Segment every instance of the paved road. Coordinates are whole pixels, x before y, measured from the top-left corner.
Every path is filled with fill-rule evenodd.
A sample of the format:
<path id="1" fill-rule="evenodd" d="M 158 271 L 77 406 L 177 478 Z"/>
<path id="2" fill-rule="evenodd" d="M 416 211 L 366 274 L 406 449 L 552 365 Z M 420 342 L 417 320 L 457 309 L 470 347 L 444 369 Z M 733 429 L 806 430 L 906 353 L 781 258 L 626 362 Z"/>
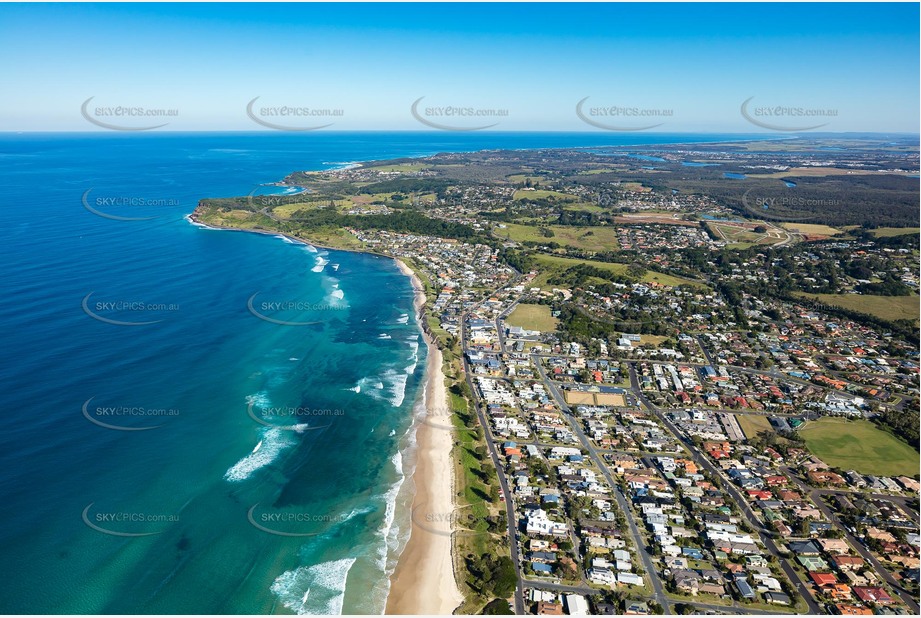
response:
<path id="1" fill-rule="evenodd" d="M 822 495 L 847 494 L 854 498 L 868 498 L 876 500 L 884 500 L 892 502 L 899 505 L 912 520 L 915 524 L 919 524 L 919 513 L 908 505 L 912 498 L 902 495 L 890 494 L 868 493 L 864 491 L 843 487 L 832 489 L 811 488 L 816 493 Z"/>
<path id="2" fill-rule="evenodd" d="M 506 339 L 504 331 L 501 326 L 501 320 L 513 311 L 520 302 L 515 301 L 501 312 L 501 313 L 497 315 L 495 322 L 501 354 L 506 352 L 506 346 L 505 341 Z"/>
<path id="3" fill-rule="evenodd" d="M 721 612 L 730 615 L 742 614 L 757 615 L 778 615 L 778 613 L 769 611 L 748 608 L 735 604 L 731 606 L 726 605 L 710 604 L 688 600 L 676 602 L 694 606 L 697 610 L 701 610 Z M 561 593 L 573 593 L 585 595 L 597 594 L 599 590 L 586 586 L 573 586 L 549 581 L 531 580 L 524 580 L 525 587 Z M 628 594 L 630 599 L 653 599 L 651 595 L 633 594 Z"/>
<path id="4" fill-rule="evenodd" d="M 800 578 L 790 563 L 780 555 L 780 551 L 770 536 L 771 532 L 764 527 L 751 509 L 748 502 L 742 495 L 707 458 L 703 456 L 693 444 L 677 427 L 668 420 L 664 414 L 647 400 L 640 389 L 634 366 L 629 365 L 631 383 L 641 402 L 649 409 L 654 412 L 659 419 L 675 437 L 683 442 L 699 466 L 708 470 L 713 477 L 722 481 L 723 489 L 729 494 L 739 507 L 743 515 L 751 527 L 756 531 L 765 547 L 777 558 L 782 569 L 788 578 L 795 586 L 807 604 L 810 614 L 820 614 L 824 613 L 819 605 L 813 597 L 807 586 Z"/>
<path id="5" fill-rule="evenodd" d="M 525 607 L 523 593 L 521 566 L 521 560 L 518 544 L 517 518 L 514 506 L 513 495 L 504 472 L 504 467 L 501 462 L 496 444 L 491 432 L 491 428 L 485 416 L 477 388 L 471 378 L 471 372 L 465 355 L 463 357 L 465 379 L 472 394 L 472 403 L 476 412 L 479 422 L 483 428 L 485 438 L 492 462 L 496 470 L 498 479 L 504 496 L 507 520 L 507 533 L 509 541 L 511 559 L 515 567 L 517 575 L 516 591 L 514 595 L 515 613 L 521 615 L 525 614 Z M 460 321 L 460 330 L 462 349 L 466 349 L 466 322 L 468 314 L 463 314 Z"/>
<path id="6" fill-rule="evenodd" d="M 645 543 L 636 525 L 631 508 L 622 494 L 619 485 L 613 477 L 601 455 L 583 432 L 579 421 L 572 416 L 571 410 L 565 402 L 564 398 L 554 383 L 549 380 L 538 358 L 532 356 L 532 361 L 535 365 L 542 380 L 552 397 L 556 400 L 572 430 L 604 476 L 611 488 L 619 507 L 624 513 L 638 553 L 643 561 L 645 571 L 648 575 L 653 588 L 653 597 L 662 607 L 665 615 L 671 615 L 671 603 L 665 592 L 654 563 L 645 548 Z"/>
<path id="7" fill-rule="evenodd" d="M 700 348 L 704 355 L 707 359 L 710 365 L 715 367 L 717 364 L 712 356 L 709 351 L 703 340 L 701 335 L 695 335 L 695 338 Z"/>
<path id="8" fill-rule="evenodd" d="M 833 511 L 821 500 L 820 491 L 806 485 L 791 469 L 784 466 L 783 470 L 804 493 L 808 495 L 829 521 L 834 522 L 845 535 L 847 539 L 866 561 L 872 565 L 877 573 L 891 586 L 893 590 L 913 611 L 915 615 L 919 615 L 919 605 L 915 597 L 901 586 L 888 569 L 882 565 L 878 559 L 874 556 L 858 538 L 851 534 Z"/>

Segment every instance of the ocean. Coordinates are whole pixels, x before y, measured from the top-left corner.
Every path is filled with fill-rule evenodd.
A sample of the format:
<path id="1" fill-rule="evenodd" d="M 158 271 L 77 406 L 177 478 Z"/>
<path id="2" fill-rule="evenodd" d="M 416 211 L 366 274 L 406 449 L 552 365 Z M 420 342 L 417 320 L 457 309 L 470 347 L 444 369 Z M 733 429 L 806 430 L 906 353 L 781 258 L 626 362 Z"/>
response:
<path id="1" fill-rule="evenodd" d="M 362 160 L 486 149 L 719 141 L 741 136 L 568 134 L 326 133 L 305 134 L 222 134 L 0 134 L 0 248 L 3 338 L 0 367 L 7 424 L 0 436 L 0 610 L 4 613 L 381 613 L 390 575 L 409 532 L 402 452 L 411 445 L 425 367 L 425 347 L 413 312 L 411 283 L 388 258 L 301 245 L 276 236 L 204 229 L 185 220 L 200 198 L 284 191 L 269 184 L 296 170 L 320 170 Z"/>

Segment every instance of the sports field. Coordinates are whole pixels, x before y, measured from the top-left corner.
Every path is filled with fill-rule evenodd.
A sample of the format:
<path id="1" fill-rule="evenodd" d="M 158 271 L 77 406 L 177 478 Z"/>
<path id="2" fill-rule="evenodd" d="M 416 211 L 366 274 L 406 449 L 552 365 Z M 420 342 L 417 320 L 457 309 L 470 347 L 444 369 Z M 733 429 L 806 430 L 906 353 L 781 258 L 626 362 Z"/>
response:
<path id="1" fill-rule="evenodd" d="M 839 418 L 826 417 L 812 422 L 798 432 L 805 439 L 808 449 L 830 466 L 837 467 L 847 470 L 855 470 L 860 473 L 887 476 L 907 475 L 913 476 L 919 473 L 919 453 L 910 446 L 888 433 L 876 427 L 873 423 L 863 420 L 851 421 Z"/>
<path id="2" fill-rule="evenodd" d="M 558 322 L 557 318 L 551 316 L 551 311 L 550 306 L 537 304 L 519 304 L 505 320 L 511 326 L 518 326 L 527 330 L 536 330 L 542 332 L 551 332 L 555 330 Z"/>

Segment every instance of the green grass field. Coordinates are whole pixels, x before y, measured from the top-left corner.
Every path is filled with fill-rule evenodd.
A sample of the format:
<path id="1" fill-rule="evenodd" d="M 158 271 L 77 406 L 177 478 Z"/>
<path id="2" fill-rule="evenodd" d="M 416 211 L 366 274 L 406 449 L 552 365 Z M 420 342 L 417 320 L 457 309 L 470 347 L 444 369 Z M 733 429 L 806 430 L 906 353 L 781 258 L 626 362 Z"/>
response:
<path id="1" fill-rule="evenodd" d="M 540 199 L 544 199 L 552 197 L 562 201 L 578 201 L 577 197 L 572 195 L 550 190 L 538 189 L 533 190 L 517 190 L 512 198 L 515 200 L 519 200 L 523 199 L 527 200 Z"/>
<path id="2" fill-rule="evenodd" d="M 747 439 L 751 439 L 757 436 L 757 434 L 763 431 L 774 431 L 769 422 L 767 416 L 755 415 L 747 415 L 737 414 L 736 418 Z"/>
<path id="3" fill-rule="evenodd" d="M 609 251 L 618 249 L 616 233 L 613 227 L 562 226 L 554 225 L 543 226 L 550 230 L 554 234 L 551 238 L 544 236 L 537 226 L 508 223 L 506 228 L 496 228 L 493 234 L 499 237 L 508 238 L 517 242 L 531 241 L 536 242 L 554 242 L 587 251 Z"/>
<path id="4" fill-rule="evenodd" d="M 512 326 L 519 326 L 528 330 L 537 330 L 543 332 L 551 332 L 555 330 L 558 322 L 557 318 L 551 316 L 551 311 L 549 305 L 531 304 L 519 304 L 511 314 L 506 318 L 506 322 Z"/>
<path id="5" fill-rule="evenodd" d="M 921 233 L 921 228 L 915 227 L 881 227 L 871 231 L 872 234 L 877 237 L 888 237 L 908 234 L 912 234 L 916 235 Z"/>
<path id="6" fill-rule="evenodd" d="M 779 224 L 782 228 L 805 234 L 833 236 L 842 233 L 843 230 L 822 224 L 813 224 L 793 222 Z"/>
<path id="7" fill-rule="evenodd" d="M 522 183 L 530 180 L 532 186 L 547 182 L 547 177 L 539 175 L 519 174 L 514 174 L 506 177 L 506 180 L 512 183 Z"/>
<path id="8" fill-rule="evenodd" d="M 626 273 L 628 267 L 623 264 L 611 263 L 589 260 L 583 260 L 543 254 L 535 254 L 534 258 L 538 266 L 540 273 L 533 281 L 531 286 L 549 290 L 555 286 L 549 284 L 548 279 L 554 274 L 579 264 L 587 264 L 612 273 L 622 275 Z M 688 285 L 703 288 L 703 284 L 678 277 L 651 271 L 647 271 L 642 279 L 646 282 L 656 282 L 660 284 L 669 286 Z"/>
<path id="9" fill-rule="evenodd" d="M 831 305 L 876 316 L 886 320 L 911 319 L 919 321 L 919 299 L 918 295 L 904 296 L 889 296 L 846 294 L 808 294 L 802 293 L 796 295 L 811 299 L 823 304 Z"/>
<path id="10" fill-rule="evenodd" d="M 566 204 L 565 210 L 582 212 L 601 213 L 606 212 L 605 208 L 596 204 L 585 202 Z"/>
<path id="11" fill-rule="evenodd" d="M 805 439 L 808 449 L 829 465 L 847 470 L 852 469 L 864 474 L 872 474 L 886 476 L 902 475 L 913 476 L 918 473 L 919 454 L 912 447 L 865 420 L 853 421 L 837 418 L 826 417 L 812 422 L 798 432 Z"/>
<path id="12" fill-rule="evenodd" d="M 595 175 L 599 174 L 615 172 L 624 168 L 620 167 L 612 167 L 608 168 L 601 168 L 585 170 L 578 172 L 579 175 Z"/>
<path id="13" fill-rule="evenodd" d="M 368 169 L 379 172 L 408 172 L 421 171 L 431 169 L 430 165 L 423 163 L 414 163 L 405 163 L 389 165 L 372 166 L 368 166 Z"/>

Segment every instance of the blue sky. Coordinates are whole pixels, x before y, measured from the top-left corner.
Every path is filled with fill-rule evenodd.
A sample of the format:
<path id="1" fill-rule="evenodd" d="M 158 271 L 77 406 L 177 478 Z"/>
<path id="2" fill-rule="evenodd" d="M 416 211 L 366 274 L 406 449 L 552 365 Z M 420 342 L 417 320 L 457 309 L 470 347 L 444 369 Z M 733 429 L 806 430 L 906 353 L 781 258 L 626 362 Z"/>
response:
<path id="1" fill-rule="evenodd" d="M 766 132 L 740 114 L 741 103 L 752 96 L 752 107 L 775 106 L 828 110 L 823 131 L 919 131 L 919 8 L 918 4 L 635 4 L 522 4 L 160 5 L 0 5 L 0 85 L 0 130 L 100 130 L 80 115 L 81 103 L 94 96 L 90 108 L 123 106 L 179 110 L 163 130 L 265 130 L 246 115 L 246 104 L 258 95 L 255 115 L 288 126 L 315 126 L 331 121 L 335 130 L 429 130 L 409 113 L 413 101 L 425 97 L 417 111 L 429 119 L 460 127 L 483 126 L 480 119 L 439 117 L 429 108 L 446 106 L 504 111 L 496 130 L 599 131 L 576 116 L 576 103 L 589 96 L 582 111 L 618 106 L 672 114 L 654 119 L 592 116 L 618 128 L 635 128 L 661 122 L 655 131 L 724 132 Z M 263 107 L 286 107 L 341 110 L 341 115 L 325 118 L 271 117 Z M 150 125 L 149 119 L 119 117 L 115 122 L 133 126 Z M 773 124 L 808 126 L 814 119 L 786 118 Z"/>

